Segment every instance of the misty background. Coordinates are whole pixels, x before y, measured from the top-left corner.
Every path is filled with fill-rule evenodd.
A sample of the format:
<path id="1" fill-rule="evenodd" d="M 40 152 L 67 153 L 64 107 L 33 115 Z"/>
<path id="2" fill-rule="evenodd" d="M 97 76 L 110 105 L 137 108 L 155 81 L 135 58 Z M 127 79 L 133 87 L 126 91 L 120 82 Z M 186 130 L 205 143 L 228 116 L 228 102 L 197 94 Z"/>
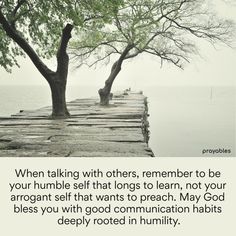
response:
<path id="1" fill-rule="evenodd" d="M 148 98 L 149 106 L 149 117 L 151 136 L 149 144 L 156 156 L 212 156 L 202 154 L 203 149 L 231 149 L 231 154 L 219 154 L 214 156 L 235 156 L 236 136 L 236 85 L 235 81 L 236 75 L 236 50 L 222 45 L 215 47 L 199 39 L 198 43 L 200 55 L 193 55 L 191 62 L 183 71 L 165 62 L 160 69 L 160 61 L 150 56 L 141 55 L 134 59 L 124 62 L 120 73 L 114 83 L 113 92 L 130 88 L 135 91 L 141 89 Z M 9 74 L 0 67 L 0 116 L 8 116 L 22 110 L 35 109 L 52 104 L 49 86 L 28 58 L 19 58 L 20 68 L 13 68 L 13 72 Z M 67 101 L 83 97 L 98 96 L 97 90 L 102 87 L 110 72 L 111 65 L 99 65 L 95 68 L 89 68 L 85 67 L 75 70 L 71 63 L 67 86 Z M 236 7 L 217 0 L 215 2 L 219 13 L 227 17 L 236 19 L 235 14 Z M 55 69 L 55 58 L 47 62 L 51 69 Z"/>

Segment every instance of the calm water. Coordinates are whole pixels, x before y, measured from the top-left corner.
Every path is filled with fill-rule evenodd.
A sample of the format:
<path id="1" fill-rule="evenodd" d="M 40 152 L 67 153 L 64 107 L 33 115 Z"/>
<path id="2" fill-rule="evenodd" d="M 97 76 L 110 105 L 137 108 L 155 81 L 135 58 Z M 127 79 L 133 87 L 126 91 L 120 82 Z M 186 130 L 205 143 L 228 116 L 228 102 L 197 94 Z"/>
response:
<path id="1" fill-rule="evenodd" d="M 212 88 L 208 87 L 148 87 L 143 88 L 144 94 L 148 97 L 150 118 L 149 116 L 151 136 L 150 145 L 156 156 L 169 156 L 173 157 L 184 156 L 190 156 L 194 157 L 201 156 L 235 156 L 236 137 L 236 92 L 235 88 L 223 87 L 216 87 Z M 35 109 L 51 104 L 49 88 L 38 86 L 0 86 L 0 116 L 8 116 L 17 112 L 20 110 Z M 68 101 L 81 97 L 88 97 L 96 95 L 97 87 L 69 87 L 67 90 L 67 99 Z M 209 149 L 214 150 L 225 149 L 230 150 L 232 154 L 203 154 L 203 151 Z"/>

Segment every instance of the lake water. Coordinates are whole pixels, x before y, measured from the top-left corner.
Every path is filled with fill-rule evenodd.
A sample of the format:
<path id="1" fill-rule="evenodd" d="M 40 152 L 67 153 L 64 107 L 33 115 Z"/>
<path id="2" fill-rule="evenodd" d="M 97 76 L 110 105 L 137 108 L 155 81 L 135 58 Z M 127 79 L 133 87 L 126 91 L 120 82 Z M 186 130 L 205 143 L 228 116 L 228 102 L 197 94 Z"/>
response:
<path id="1" fill-rule="evenodd" d="M 151 137 L 149 144 L 156 156 L 169 157 L 188 156 L 192 157 L 211 156 L 235 156 L 236 137 L 236 89 L 231 87 L 147 87 L 142 89 L 148 98 L 149 106 L 149 117 Z M 20 110 L 35 109 L 51 104 L 49 87 L 40 86 L 0 86 L 0 116 L 8 116 L 17 112 Z M 96 96 L 98 87 L 68 87 L 67 92 L 67 100 L 69 101 L 78 98 Z M 230 150 L 229 154 L 222 154 L 222 150 Z"/>

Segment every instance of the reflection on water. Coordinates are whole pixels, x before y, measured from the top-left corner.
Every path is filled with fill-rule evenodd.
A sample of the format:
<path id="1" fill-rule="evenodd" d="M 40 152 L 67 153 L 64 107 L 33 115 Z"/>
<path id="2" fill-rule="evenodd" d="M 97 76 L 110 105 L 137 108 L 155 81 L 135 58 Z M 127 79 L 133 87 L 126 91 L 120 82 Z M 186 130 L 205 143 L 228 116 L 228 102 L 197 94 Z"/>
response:
<path id="1" fill-rule="evenodd" d="M 148 97 L 150 118 L 149 116 L 151 136 L 150 141 L 150 145 L 156 156 L 212 156 L 212 154 L 203 154 L 204 150 L 230 150 L 231 154 L 216 154 L 213 156 L 235 156 L 235 144 L 236 120 L 235 113 L 236 109 L 235 105 L 236 97 L 235 88 L 223 87 L 148 87 L 143 88 L 144 94 Z M 22 110 L 36 109 L 51 104 L 49 87 L 33 86 L 2 86 L 0 89 L 0 116 L 5 116 L 10 115 Z M 67 90 L 67 99 L 68 101 L 81 97 L 86 97 L 97 96 L 97 87 L 69 87 Z"/>

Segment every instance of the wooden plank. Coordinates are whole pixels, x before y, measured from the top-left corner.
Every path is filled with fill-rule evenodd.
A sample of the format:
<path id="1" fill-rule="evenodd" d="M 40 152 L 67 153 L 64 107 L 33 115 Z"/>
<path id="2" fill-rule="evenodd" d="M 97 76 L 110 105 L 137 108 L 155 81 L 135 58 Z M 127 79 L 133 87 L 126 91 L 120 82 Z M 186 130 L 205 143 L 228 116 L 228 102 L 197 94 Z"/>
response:
<path id="1" fill-rule="evenodd" d="M 28 157 L 32 156 L 39 157 L 108 157 L 147 157 L 153 156 L 152 150 L 148 146 L 148 133 L 147 110 L 146 98 L 141 93 L 129 92 L 125 95 L 121 92 L 115 94 L 109 106 L 105 107 L 98 104 L 97 98 L 81 99 L 77 99 L 67 104 L 71 114 L 71 117 L 65 120 L 53 120 L 49 118 L 51 107 L 46 107 L 29 111 L 22 111 L 10 117 L 0 118 L 0 157 Z"/>

